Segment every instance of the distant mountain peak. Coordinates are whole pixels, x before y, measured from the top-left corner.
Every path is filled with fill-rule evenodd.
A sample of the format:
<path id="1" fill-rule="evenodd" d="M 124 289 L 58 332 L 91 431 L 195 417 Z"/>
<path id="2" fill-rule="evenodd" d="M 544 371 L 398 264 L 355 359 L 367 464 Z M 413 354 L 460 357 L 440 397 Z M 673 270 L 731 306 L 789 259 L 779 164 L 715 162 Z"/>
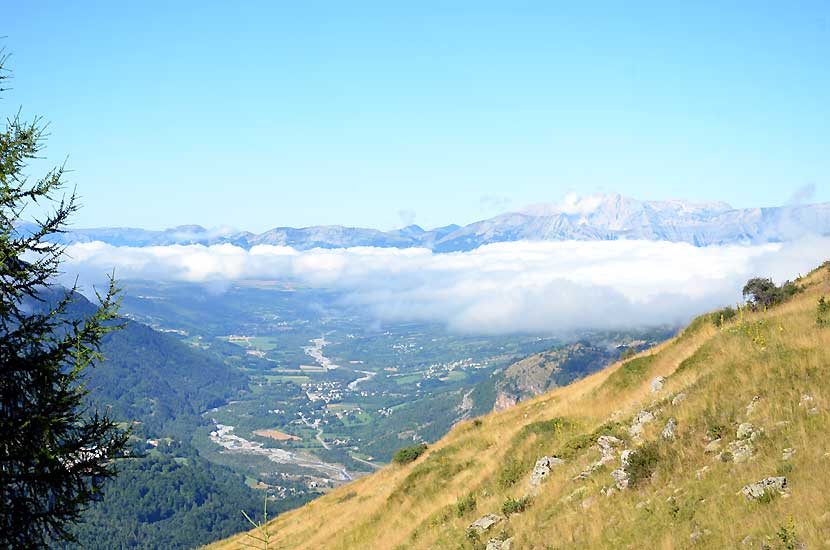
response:
<path id="1" fill-rule="evenodd" d="M 416 224 L 411 224 L 407 226 L 400 229 L 399 233 L 403 235 L 419 235 L 425 233 L 425 230 L 420 226 Z"/>
<path id="2" fill-rule="evenodd" d="M 207 229 L 200 225 L 196 224 L 186 224 L 184 225 L 180 225 L 166 230 L 170 232 L 181 233 L 206 233 Z"/>
<path id="3" fill-rule="evenodd" d="M 544 217 L 560 215 L 577 216 L 589 216 L 602 212 L 633 211 L 647 209 L 662 211 L 671 211 L 691 213 L 712 212 L 724 212 L 733 209 L 730 205 L 721 201 L 698 202 L 679 199 L 644 201 L 616 193 L 597 193 L 585 196 L 581 196 L 576 193 L 568 193 L 562 201 L 557 202 L 532 204 L 520 210 L 520 214 L 536 217 Z"/>
<path id="4" fill-rule="evenodd" d="M 257 234 L 242 232 L 226 227 L 207 229 L 198 225 L 184 225 L 163 231 L 149 231 L 127 228 L 74 229 L 59 237 L 63 243 L 100 241 L 116 246 L 161 246 L 173 244 L 215 244 L 228 243 L 247 248 L 263 244 L 293 247 L 297 249 L 363 247 L 428 248 L 438 253 L 471 250 L 486 244 L 519 241 L 584 241 L 632 239 L 691 243 L 696 246 L 731 244 L 757 244 L 792 240 L 801 235 L 830 235 L 830 203 L 779 207 L 735 209 L 723 201 L 697 202 L 677 199 L 653 201 L 645 201 L 613 193 L 598 193 L 582 197 L 572 192 L 559 202 L 533 205 L 518 212 L 509 212 L 461 227 L 453 224 L 428 230 L 414 224 L 393 231 L 333 225 L 297 228 L 279 227 Z M 18 231 L 32 230 L 24 224 L 19 224 Z"/>

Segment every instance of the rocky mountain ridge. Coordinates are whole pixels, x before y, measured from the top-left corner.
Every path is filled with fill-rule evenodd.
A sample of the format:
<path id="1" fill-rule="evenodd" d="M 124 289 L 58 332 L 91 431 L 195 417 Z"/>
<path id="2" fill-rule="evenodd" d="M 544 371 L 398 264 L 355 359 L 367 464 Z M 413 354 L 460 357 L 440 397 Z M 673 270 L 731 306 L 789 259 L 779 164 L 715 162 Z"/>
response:
<path id="1" fill-rule="evenodd" d="M 345 226 L 277 227 L 259 234 L 229 229 L 209 230 L 197 225 L 186 225 L 157 231 L 134 228 L 97 228 L 72 230 L 62 236 L 62 242 L 73 243 L 100 241 L 116 246 L 138 247 L 197 244 L 208 245 L 228 243 L 245 248 L 261 245 L 289 246 L 299 250 L 364 246 L 395 248 L 423 247 L 438 252 L 468 251 L 488 244 L 517 241 L 612 240 L 627 239 L 684 242 L 697 246 L 736 244 L 757 244 L 789 241 L 804 235 L 830 235 L 830 203 L 760 208 L 735 209 L 721 202 L 697 203 L 679 200 L 661 201 L 643 201 L 616 194 L 591 196 L 572 203 L 535 205 L 518 212 L 509 212 L 461 227 L 454 224 L 429 230 L 413 225 L 391 231 Z M 30 227 L 24 224 L 19 229 L 26 232 Z"/>

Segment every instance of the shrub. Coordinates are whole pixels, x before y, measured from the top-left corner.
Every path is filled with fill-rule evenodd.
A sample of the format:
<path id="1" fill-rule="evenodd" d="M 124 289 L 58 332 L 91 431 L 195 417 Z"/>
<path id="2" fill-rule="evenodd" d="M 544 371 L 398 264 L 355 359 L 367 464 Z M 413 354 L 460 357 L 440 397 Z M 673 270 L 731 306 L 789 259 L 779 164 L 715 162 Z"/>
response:
<path id="1" fill-rule="evenodd" d="M 483 425 L 483 421 L 479 418 L 477 418 L 473 420 L 473 426 L 476 427 L 480 427 Z"/>
<path id="2" fill-rule="evenodd" d="M 420 444 L 402 448 L 395 453 L 393 457 L 393 462 L 402 465 L 412 462 L 422 455 L 427 449 L 427 444 Z"/>
<path id="3" fill-rule="evenodd" d="M 472 493 L 471 493 L 463 497 L 458 498 L 455 505 L 456 515 L 459 517 L 463 517 L 466 513 L 475 509 L 477 505 L 476 496 Z"/>
<path id="4" fill-rule="evenodd" d="M 508 516 L 509 515 L 523 512 L 530 504 L 530 497 L 525 496 L 518 499 L 509 498 L 505 500 L 501 508 L 502 515 Z"/>
<path id="5" fill-rule="evenodd" d="M 513 459 L 511 459 L 500 472 L 499 477 L 499 485 L 503 488 L 507 488 L 513 485 L 521 479 L 525 472 L 525 469 L 520 461 Z"/>
<path id="6" fill-rule="evenodd" d="M 729 306 L 727 306 L 713 313 L 711 317 L 713 323 L 716 327 L 720 327 L 734 318 L 737 314 L 737 310 Z"/>
<path id="7" fill-rule="evenodd" d="M 511 487 L 516 484 L 516 482 L 520 480 L 524 474 L 524 468 L 519 460 L 510 460 L 504 468 L 499 473 L 499 485 L 503 488 Z"/>
<path id="8" fill-rule="evenodd" d="M 788 519 L 786 526 L 781 526 L 776 533 L 783 547 L 788 550 L 793 550 L 803 547 L 796 537 L 795 523 L 791 515 Z"/>
<path id="9" fill-rule="evenodd" d="M 823 296 L 818 299 L 817 305 L 816 324 L 822 327 L 826 326 L 830 326 L 830 302 L 826 300 L 824 296 Z"/>
<path id="10" fill-rule="evenodd" d="M 707 435 L 712 439 L 718 439 L 724 436 L 727 432 L 727 428 L 723 424 L 713 423 L 708 426 L 707 431 Z"/>
<path id="11" fill-rule="evenodd" d="M 659 447 L 656 442 L 650 442 L 637 449 L 629 456 L 628 463 L 625 470 L 629 477 L 629 486 L 634 487 L 651 477 L 660 459 Z"/>
<path id="12" fill-rule="evenodd" d="M 780 287 L 775 285 L 771 278 L 753 278 L 748 281 L 743 289 L 743 297 L 756 309 L 763 307 L 770 307 L 782 302 L 790 298 L 804 289 L 792 281 L 785 281 Z"/>

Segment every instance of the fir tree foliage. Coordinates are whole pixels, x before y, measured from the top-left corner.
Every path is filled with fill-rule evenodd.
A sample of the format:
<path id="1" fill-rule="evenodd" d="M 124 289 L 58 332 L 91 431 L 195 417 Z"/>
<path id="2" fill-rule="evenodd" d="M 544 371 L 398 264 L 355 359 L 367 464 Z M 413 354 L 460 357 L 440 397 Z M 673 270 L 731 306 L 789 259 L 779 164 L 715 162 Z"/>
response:
<path id="1" fill-rule="evenodd" d="M 8 119 L 0 134 L 0 548 L 44 548 L 59 540 L 70 539 L 69 525 L 78 520 L 85 506 L 97 496 L 104 480 L 114 474 L 114 459 L 124 455 L 128 436 L 110 418 L 86 407 L 83 372 L 102 359 L 99 346 L 103 335 L 118 328 L 116 317 L 120 293 L 112 277 L 106 290 L 98 294 L 99 306 L 91 316 L 73 316 L 71 306 L 78 296 L 77 287 L 62 290 L 55 284 L 64 250 L 52 237 L 61 233 L 78 206 L 74 192 L 65 195 L 64 166 L 56 167 L 35 180 L 27 175 L 30 162 L 39 158 L 43 148 L 46 126 L 40 118 L 24 121 L 18 113 Z M 0 90 L 10 74 L 3 68 L 8 58 L 0 52 Z M 35 209 L 48 212 L 32 223 L 23 222 Z"/>

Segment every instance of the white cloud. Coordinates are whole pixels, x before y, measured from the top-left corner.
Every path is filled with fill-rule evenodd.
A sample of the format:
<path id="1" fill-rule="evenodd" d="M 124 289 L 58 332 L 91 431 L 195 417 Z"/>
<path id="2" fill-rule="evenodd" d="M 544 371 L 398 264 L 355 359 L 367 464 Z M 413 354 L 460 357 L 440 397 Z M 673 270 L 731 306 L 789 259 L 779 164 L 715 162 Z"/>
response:
<path id="1" fill-rule="evenodd" d="M 498 333 L 620 327 L 685 322 L 695 314 L 720 305 L 735 302 L 746 279 L 758 275 L 771 276 L 778 281 L 804 273 L 825 259 L 830 239 L 816 238 L 779 245 L 695 247 L 684 243 L 643 241 L 551 242 L 520 242 L 492 244 L 469 252 L 435 254 L 425 249 L 391 249 L 366 247 L 297 251 L 290 247 L 256 246 L 249 250 L 226 244 L 212 246 L 188 245 L 137 248 L 117 247 L 97 242 L 70 245 L 64 269 L 70 275 L 77 273 L 88 283 L 115 266 L 117 277 L 198 282 L 225 282 L 244 279 L 290 279 L 314 286 L 341 289 L 349 302 L 361 305 L 383 320 L 436 320 L 455 330 L 486 333 Z"/>
<path id="2" fill-rule="evenodd" d="M 557 214 L 580 215 L 587 215 L 597 210 L 603 202 L 609 199 L 610 195 L 599 193 L 586 196 L 581 196 L 575 192 L 568 192 L 561 202 L 532 204 L 523 208 L 520 212 L 532 216 L 548 216 Z"/>

